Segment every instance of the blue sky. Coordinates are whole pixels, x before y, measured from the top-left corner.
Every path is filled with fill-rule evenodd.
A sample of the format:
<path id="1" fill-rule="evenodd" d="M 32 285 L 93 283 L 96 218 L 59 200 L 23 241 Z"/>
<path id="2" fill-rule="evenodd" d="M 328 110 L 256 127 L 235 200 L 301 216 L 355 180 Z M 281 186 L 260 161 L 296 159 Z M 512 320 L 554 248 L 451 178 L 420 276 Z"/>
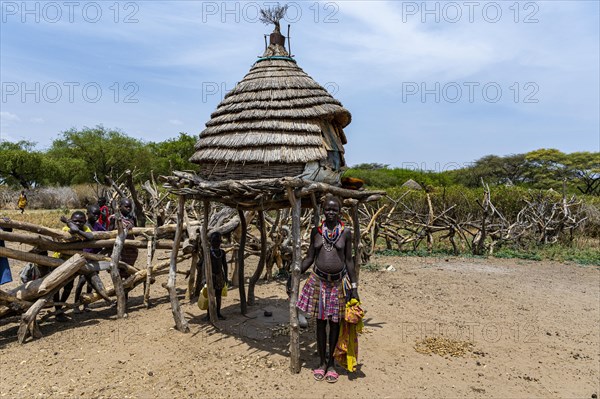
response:
<path id="1" fill-rule="evenodd" d="M 349 142 L 346 148 L 347 163 L 377 162 L 395 166 L 438 171 L 463 166 L 484 155 L 521 153 L 540 148 L 556 148 L 565 152 L 600 151 L 599 1 L 488 1 L 458 2 L 292 1 L 283 28 L 291 24 L 291 49 L 299 65 L 349 109 L 354 121 L 345 129 Z M 273 30 L 257 20 L 257 8 L 270 2 L 154 1 L 1 1 L 0 60 L 0 139 L 13 141 L 25 139 L 37 142 L 39 150 L 45 148 L 66 129 L 102 124 L 146 141 L 163 141 L 184 132 L 197 136 L 225 93 L 241 80 L 264 49 L 263 35 Z"/>

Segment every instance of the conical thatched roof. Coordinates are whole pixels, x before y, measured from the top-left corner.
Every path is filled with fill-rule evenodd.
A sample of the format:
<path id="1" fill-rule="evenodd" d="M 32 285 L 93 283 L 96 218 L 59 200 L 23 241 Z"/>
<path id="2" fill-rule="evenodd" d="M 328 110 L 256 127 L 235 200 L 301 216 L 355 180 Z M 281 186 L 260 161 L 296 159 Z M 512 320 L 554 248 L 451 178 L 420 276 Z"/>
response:
<path id="1" fill-rule="evenodd" d="M 351 122 L 351 114 L 321 86 L 302 70 L 281 45 L 271 44 L 260 59 L 253 65 L 247 75 L 225 97 L 212 114 L 195 147 L 196 151 L 190 161 L 209 167 L 220 164 L 230 165 L 241 164 L 300 164 L 327 159 L 327 150 L 342 152 L 346 139 L 342 129 Z"/>

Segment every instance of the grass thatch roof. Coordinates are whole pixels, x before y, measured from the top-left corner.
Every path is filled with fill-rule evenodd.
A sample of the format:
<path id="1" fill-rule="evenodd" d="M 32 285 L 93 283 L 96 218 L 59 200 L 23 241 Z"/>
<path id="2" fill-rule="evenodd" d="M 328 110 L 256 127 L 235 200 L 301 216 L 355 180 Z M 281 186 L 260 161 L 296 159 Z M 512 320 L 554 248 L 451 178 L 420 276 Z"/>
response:
<path id="1" fill-rule="evenodd" d="M 289 163 L 300 164 L 327 158 L 327 146 L 322 137 L 320 125 L 326 120 L 338 126 L 339 139 L 342 144 L 347 143 L 342 129 L 351 122 L 351 114 L 321 86 L 303 71 L 290 56 L 267 56 L 258 60 L 252 67 L 249 72 L 224 99 L 212 114 L 195 147 L 196 151 L 190 161 L 200 164 L 231 163 Z"/>

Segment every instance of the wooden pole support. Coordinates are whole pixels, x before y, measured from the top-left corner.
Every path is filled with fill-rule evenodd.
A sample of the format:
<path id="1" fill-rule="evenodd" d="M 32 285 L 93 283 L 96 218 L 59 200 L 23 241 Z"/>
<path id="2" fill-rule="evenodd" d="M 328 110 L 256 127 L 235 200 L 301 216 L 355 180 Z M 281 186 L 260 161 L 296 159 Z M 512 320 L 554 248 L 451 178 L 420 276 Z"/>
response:
<path id="1" fill-rule="evenodd" d="M 175 240 L 174 247 L 171 253 L 170 262 L 169 275 L 167 285 L 167 289 L 169 293 L 173 316 L 176 324 L 176 329 L 181 332 L 186 333 L 190 331 L 186 320 L 181 309 L 179 301 L 177 297 L 176 287 L 177 257 L 183 233 L 183 216 L 185 204 L 185 196 L 181 195 L 178 198 L 177 221 L 177 229 L 175 235 Z"/>
<path id="2" fill-rule="evenodd" d="M 245 288 L 244 265 L 244 255 L 246 239 L 247 231 L 247 222 L 243 210 L 238 210 L 240 220 L 241 232 L 238 255 L 237 259 L 238 263 L 238 285 L 240 300 L 241 312 L 244 316 L 247 312 L 247 306 Z"/>
<path id="3" fill-rule="evenodd" d="M 208 224 L 210 208 L 210 201 L 204 201 L 203 206 L 203 222 L 201 226 L 201 235 L 202 239 L 204 275 L 205 276 L 208 294 L 209 309 L 209 315 L 211 323 L 214 325 L 217 321 L 216 306 L 216 300 L 212 276 L 212 265 L 210 253 L 210 248 L 208 234 Z"/>
<path id="4" fill-rule="evenodd" d="M 117 299 L 117 318 L 123 318 L 127 317 L 126 312 L 126 298 L 122 280 L 119 271 L 118 266 L 124 241 L 127 234 L 127 230 L 123 225 L 120 215 L 117 211 L 116 222 L 118 230 L 118 234 L 112 252 L 110 264 L 111 267 L 110 272 L 111 278 Z"/>
<path id="5" fill-rule="evenodd" d="M 288 186 L 287 190 L 288 194 L 288 198 L 292 207 L 292 232 L 291 230 L 293 249 L 293 255 L 291 268 L 292 276 L 292 291 L 289 302 L 290 322 L 290 371 L 293 373 L 299 373 L 301 368 L 300 362 L 299 329 L 298 314 L 296 304 L 298 297 L 300 280 L 301 254 L 300 234 L 301 226 L 301 200 L 297 197 L 292 189 Z"/>
<path id="6" fill-rule="evenodd" d="M 259 279 L 263 271 L 266 262 L 267 240 L 267 236 L 264 212 L 261 210 L 257 212 L 257 221 L 260 232 L 260 245 L 261 243 L 260 252 L 260 259 L 254 274 L 250 279 L 248 289 L 248 305 L 253 306 L 255 303 L 255 296 L 254 294 L 255 286 Z"/>

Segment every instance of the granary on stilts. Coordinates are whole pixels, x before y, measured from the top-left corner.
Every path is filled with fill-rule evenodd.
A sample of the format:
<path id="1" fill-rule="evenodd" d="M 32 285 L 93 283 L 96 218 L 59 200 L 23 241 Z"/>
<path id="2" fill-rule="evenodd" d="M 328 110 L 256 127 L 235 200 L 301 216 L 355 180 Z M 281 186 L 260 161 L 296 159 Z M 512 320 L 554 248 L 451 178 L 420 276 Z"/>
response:
<path id="1" fill-rule="evenodd" d="M 199 165 L 197 174 L 177 172 L 167 178 L 166 187 L 179 196 L 178 224 L 183 224 L 183 211 L 186 198 L 203 201 L 204 218 L 201 229 L 205 279 L 208 285 L 211 322 L 216 323 L 215 299 L 212 285 L 207 228 L 210 202 L 218 202 L 238 210 L 242 230 L 238 256 L 239 290 L 242 313 L 246 312 L 243 259 L 246 231 L 243 211 L 255 210 L 261 220 L 265 211 L 292 207 L 292 229 L 293 259 L 291 267 L 292 277 L 292 294 L 290 298 L 290 348 L 292 372 L 300 372 L 299 330 L 297 311 L 295 305 L 299 292 L 301 255 L 300 238 L 300 216 L 302 207 L 313 208 L 318 219 L 319 211 L 318 198 L 327 193 L 338 195 L 351 210 L 354 233 L 355 263 L 358 271 L 360 264 L 360 232 L 358 224 L 358 203 L 379 199 L 385 193 L 352 190 L 341 187 L 340 177 L 345 165 L 343 145 L 347 142 L 343 129 L 351 122 L 351 114 L 320 85 L 301 69 L 285 47 L 285 37 L 281 34 L 277 18 L 274 31 L 270 36 L 270 43 L 248 73 L 223 99 L 200 134 L 191 161 Z M 177 329 L 187 331 L 187 323 L 180 310 L 175 292 L 176 262 L 172 262 L 168 284 Z M 177 257 L 178 237 L 171 259 Z"/>
<path id="2" fill-rule="evenodd" d="M 285 37 L 277 30 L 270 35 L 270 44 L 248 73 L 225 97 L 212 114 L 196 145 L 196 151 L 190 160 L 200 165 L 199 175 L 207 180 L 270 178 L 299 176 L 306 179 L 339 185 L 341 170 L 345 166 L 343 145 L 347 143 L 343 129 L 351 122 L 351 114 L 321 86 L 302 70 L 284 47 Z"/>

